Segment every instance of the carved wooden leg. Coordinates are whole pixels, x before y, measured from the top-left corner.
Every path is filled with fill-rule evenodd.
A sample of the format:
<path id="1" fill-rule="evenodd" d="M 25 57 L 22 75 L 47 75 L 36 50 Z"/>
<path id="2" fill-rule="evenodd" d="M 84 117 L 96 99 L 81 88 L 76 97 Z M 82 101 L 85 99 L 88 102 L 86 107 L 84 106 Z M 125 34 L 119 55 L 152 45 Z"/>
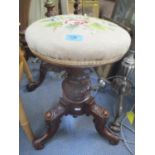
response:
<path id="1" fill-rule="evenodd" d="M 120 138 L 112 133 L 110 130 L 105 127 L 105 123 L 107 123 L 102 120 L 94 119 L 94 121 L 96 129 L 100 135 L 108 139 L 110 143 L 114 145 L 118 144 L 118 143 L 120 140 Z"/>
<path id="2" fill-rule="evenodd" d="M 47 8 L 47 12 L 45 14 L 46 17 L 49 17 L 54 16 L 54 11 L 53 10 L 55 7 L 54 2 L 52 0 L 48 0 L 46 1 L 44 6 Z"/>
<path id="3" fill-rule="evenodd" d="M 100 135 L 108 139 L 111 144 L 117 144 L 119 142 L 120 138 L 112 133 L 112 132 L 105 127 L 107 119 L 108 119 L 109 115 L 108 111 L 102 107 L 96 104 L 95 101 L 91 101 L 93 102 L 88 103 L 88 110 L 87 108 L 88 114 L 90 114 L 94 116 L 94 122 L 96 129 Z"/>
<path id="4" fill-rule="evenodd" d="M 29 67 L 25 59 L 23 58 L 24 72 L 25 72 L 28 79 L 30 83 L 34 81 L 33 80 L 31 72 Z"/>
<path id="5" fill-rule="evenodd" d="M 58 105 L 51 110 L 45 114 L 45 118 L 47 126 L 47 130 L 46 132 L 43 136 L 39 138 L 34 140 L 33 144 L 36 150 L 37 149 L 42 149 L 44 147 L 44 143 L 53 136 L 54 136 L 54 135 L 56 132 L 59 126 L 61 117 L 66 113 L 65 107 L 59 103 Z"/>
<path id="6" fill-rule="evenodd" d="M 28 80 L 30 81 L 28 82 L 33 82 L 33 80 L 31 72 L 29 67 L 26 61 L 25 57 L 25 53 L 20 47 L 19 51 L 19 55 L 20 65 L 20 80 L 21 80 L 23 72 L 24 71 L 26 75 Z"/>
<path id="7" fill-rule="evenodd" d="M 38 81 L 30 82 L 27 86 L 27 90 L 29 91 L 33 91 L 34 90 L 41 85 L 45 78 L 46 74 L 47 73 L 49 64 L 44 63 L 42 62 L 40 66 L 40 73 Z"/>
<path id="8" fill-rule="evenodd" d="M 37 82 L 33 82 L 28 85 L 27 86 L 28 91 L 32 91 L 41 85 L 45 78 L 47 71 L 50 71 L 48 70 L 60 73 L 60 72 L 65 70 L 64 69 L 63 67 L 59 67 L 43 62 L 42 61 L 40 68 L 40 74 L 39 78 Z"/>

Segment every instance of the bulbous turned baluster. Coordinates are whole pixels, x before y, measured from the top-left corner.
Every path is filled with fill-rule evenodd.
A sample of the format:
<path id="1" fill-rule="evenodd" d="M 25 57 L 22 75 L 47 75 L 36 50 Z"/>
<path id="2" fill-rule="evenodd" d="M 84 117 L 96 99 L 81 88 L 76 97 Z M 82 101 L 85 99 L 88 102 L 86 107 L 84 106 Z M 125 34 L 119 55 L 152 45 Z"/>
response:
<path id="1" fill-rule="evenodd" d="M 19 30 L 19 36 L 20 46 L 24 48 L 24 49 L 27 48 L 27 44 L 25 38 L 25 34 L 24 30 Z"/>
<path id="2" fill-rule="evenodd" d="M 19 40 L 20 46 L 25 52 L 25 57 L 27 61 L 29 57 L 34 56 L 31 52 L 29 48 L 25 39 L 25 30 L 22 30 L 19 26 Z"/>
<path id="3" fill-rule="evenodd" d="M 80 9 L 79 8 L 80 1 L 79 0 L 75 0 L 74 5 L 74 14 L 78 14 Z"/>
<path id="4" fill-rule="evenodd" d="M 55 6 L 53 2 L 53 0 L 48 0 L 46 1 L 44 6 L 47 8 L 47 12 L 45 14 L 46 17 L 49 17 L 54 16 L 54 11 L 53 10 Z"/>

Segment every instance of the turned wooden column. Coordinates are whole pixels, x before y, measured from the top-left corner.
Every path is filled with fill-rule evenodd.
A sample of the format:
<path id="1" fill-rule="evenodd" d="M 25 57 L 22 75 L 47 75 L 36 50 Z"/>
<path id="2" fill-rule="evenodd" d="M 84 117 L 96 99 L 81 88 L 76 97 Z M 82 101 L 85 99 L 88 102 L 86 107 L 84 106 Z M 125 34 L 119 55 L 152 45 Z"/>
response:
<path id="1" fill-rule="evenodd" d="M 53 10 L 55 6 L 53 2 L 53 0 L 48 0 L 46 1 L 44 6 L 47 8 L 47 12 L 45 14 L 46 17 L 50 17 L 55 15 L 54 14 Z"/>
<path id="2" fill-rule="evenodd" d="M 27 28 L 28 24 L 29 11 L 30 9 L 31 0 L 20 0 L 19 3 L 19 21 L 20 25 L 19 30 L 20 41 L 20 45 L 26 52 L 25 56 L 27 60 L 30 56 L 34 56 L 33 55 L 29 49 L 26 42 L 25 37 L 25 29 Z"/>
<path id="3" fill-rule="evenodd" d="M 30 56 L 31 57 L 35 57 L 30 50 L 25 39 L 25 30 L 22 30 L 20 27 L 19 32 L 19 39 L 20 45 L 25 52 L 25 56 L 26 60 L 28 60 Z"/>
<path id="4" fill-rule="evenodd" d="M 75 0 L 74 3 L 74 14 L 78 14 L 80 9 L 79 8 L 80 1 L 79 0 Z"/>

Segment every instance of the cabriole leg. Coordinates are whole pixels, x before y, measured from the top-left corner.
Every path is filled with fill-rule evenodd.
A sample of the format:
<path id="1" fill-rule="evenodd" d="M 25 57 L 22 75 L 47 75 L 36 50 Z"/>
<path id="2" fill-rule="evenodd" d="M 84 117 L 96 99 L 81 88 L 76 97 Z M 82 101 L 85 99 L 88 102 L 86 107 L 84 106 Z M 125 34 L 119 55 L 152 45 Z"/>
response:
<path id="1" fill-rule="evenodd" d="M 108 119 L 109 115 L 108 111 L 102 107 L 96 104 L 95 101 L 93 101 L 89 103 L 88 106 L 88 113 L 92 115 L 93 115 L 94 119 L 94 121 L 95 127 L 99 134 L 104 137 L 108 139 L 111 144 L 117 144 L 119 142 L 120 138 L 112 133 L 113 132 L 109 132 L 111 131 L 105 127 L 107 119 Z"/>
<path id="2" fill-rule="evenodd" d="M 59 104 L 51 110 L 45 114 L 45 119 L 47 127 L 47 130 L 45 134 L 39 138 L 34 140 L 33 144 L 36 150 L 37 149 L 42 149 L 44 147 L 44 143 L 49 139 L 53 137 L 57 130 L 59 126 L 61 119 L 60 121 L 61 117 L 65 114 L 65 110 L 66 111 L 64 106 L 60 104 Z"/>

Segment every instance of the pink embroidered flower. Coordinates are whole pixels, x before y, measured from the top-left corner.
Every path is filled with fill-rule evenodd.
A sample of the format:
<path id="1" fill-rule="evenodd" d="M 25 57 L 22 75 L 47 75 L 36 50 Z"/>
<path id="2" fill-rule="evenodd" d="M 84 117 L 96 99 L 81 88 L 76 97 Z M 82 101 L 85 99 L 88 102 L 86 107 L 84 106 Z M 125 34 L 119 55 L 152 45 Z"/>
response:
<path id="1" fill-rule="evenodd" d="M 65 21 L 65 24 L 78 25 L 80 25 L 88 23 L 88 21 L 80 19 L 69 19 Z"/>

